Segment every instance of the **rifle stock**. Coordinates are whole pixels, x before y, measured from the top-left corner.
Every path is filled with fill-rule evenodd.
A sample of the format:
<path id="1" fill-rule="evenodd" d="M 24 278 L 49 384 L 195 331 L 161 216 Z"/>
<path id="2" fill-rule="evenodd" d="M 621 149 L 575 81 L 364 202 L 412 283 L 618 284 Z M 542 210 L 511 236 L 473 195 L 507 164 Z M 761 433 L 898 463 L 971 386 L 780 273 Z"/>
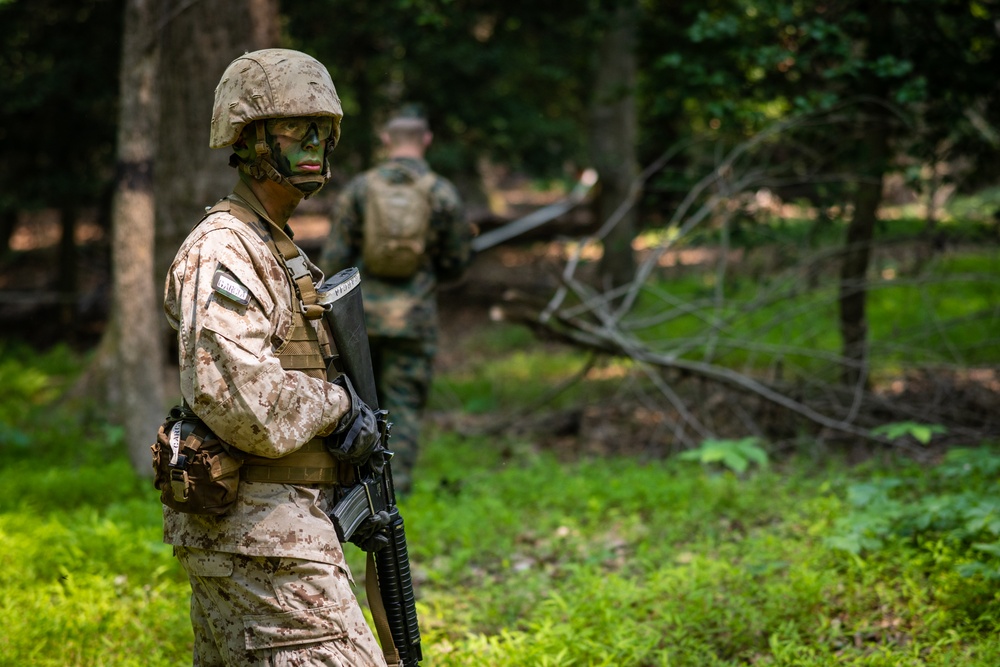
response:
<path id="1" fill-rule="evenodd" d="M 384 511 L 389 515 L 389 525 L 383 529 L 389 544 L 373 553 L 380 595 L 392 641 L 403 667 L 417 667 L 422 655 L 403 519 L 397 507 L 390 466 L 391 452 L 384 450 L 372 456 L 378 460 L 369 462 L 357 469 L 358 483 L 347 491 L 331 512 L 330 517 L 341 541 L 346 542 L 367 518 Z M 333 276 L 318 287 L 319 302 L 326 310 L 326 321 L 339 354 L 341 368 L 350 380 L 360 398 L 372 409 L 378 411 L 378 401 L 364 315 L 359 270 L 351 267 Z M 387 442 L 389 426 L 382 411 L 380 419 L 383 443 Z"/>

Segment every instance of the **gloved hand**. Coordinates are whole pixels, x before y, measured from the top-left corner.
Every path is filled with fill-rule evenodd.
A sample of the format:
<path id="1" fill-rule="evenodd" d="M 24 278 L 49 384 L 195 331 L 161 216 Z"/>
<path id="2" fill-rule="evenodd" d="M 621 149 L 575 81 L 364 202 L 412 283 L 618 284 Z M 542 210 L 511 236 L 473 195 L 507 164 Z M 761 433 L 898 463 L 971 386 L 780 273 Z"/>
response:
<path id="1" fill-rule="evenodd" d="M 366 518 L 355 530 L 348 540 L 366 552 L 377 552 L 389 544 L 389 538 L 384 529 L 390 523 L 390 516 L 387 511 L 383 510 Z"/>
<path id="2" fill-rule="evenodd" d="M 337 458 L 347 461 L 353 465 L 359 465 L 367 461 L 372 454 L 381 448 L 381 436 L 378 415 L 357 394 L 347 376 L 342 374 L 332 382 L 343 388 L 350 398 L 350 409 L 340 420 L 336 428 L 326 440 L 328 450 Z"/>

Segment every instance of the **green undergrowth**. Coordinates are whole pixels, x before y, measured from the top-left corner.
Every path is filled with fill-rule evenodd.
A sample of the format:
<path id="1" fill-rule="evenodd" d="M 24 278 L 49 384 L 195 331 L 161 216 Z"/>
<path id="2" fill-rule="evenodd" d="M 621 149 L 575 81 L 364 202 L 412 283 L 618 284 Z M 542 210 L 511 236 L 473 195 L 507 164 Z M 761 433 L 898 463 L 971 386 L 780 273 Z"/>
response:
<path id="1" fill-rule="evenodd" d="M 741 247 L 750 248 L 778 243 L 801 247 L 840 244 L 843 240 L 845 221 L 839 218 L 791 217 L 783 215 L 770 215 L 762 212 L 754 217 L 735 217 L 725 231 L 716 226 L 704 226 L 691 232 L 688 236 L 693 246 L 718 245 L 726 233 L 731 244 Z M 935 234 L 951 243 L 994 244 L 998 239 L 995 214 L 1000 208 L 1000 188 L 983 189 L 975 195 L 955 197 L 941 212 L 934 229 Z M 885 207 L 873 233 L 874 241 L 881 244 L 924 239 L 927 235 L 927 215 L 914 206 Z M 654 243 L 660 240 L 654 229 L 644 233 Z M 810 203 L 802 201 L 802 214 L 810 209 Z"/>
<path id="2" fill-rule="evenodd" d="M 426 458 L 423 485 L 407 506 L 421 532 L 438 527 L 413 547 L 422 581 L 421 610 L 426 640 L 437 665 L 547 665 L 988 665 L 1000 660 L 1000 644 L 994 638 L 998 624 L 997 553 L 981 545 L 996 538 L 995 525 L 972 525 L 989 508 L 998 450 L 991 448 L 961 450 L 940 467 L 922 468 L 902 462 L 865 469 L 791 461 L 742 476 L 681 461 L 640 464 L 632 460 L 602 459 L 561 465 L 541 454 L 524 454 L 515 461 L 485 461 L 461 482 L 433 477 L 437 457 L 490 443 L 439 441 Z M 898 477 L 895 512 L 885 523 L 871 526 L 882 505 L 869 508 L 857 495 L 867 485 Z M 955 521 L 920 522 L 929 505 L 947 505 L 954 493 L 982 497 L 977 509 L 954 507 Z M 976 472 L 963 480 L 954 478 L 954 468 L 970 462 Z M 868 539 L 863 547 L 849 543 L 859 533 Z"/>
<path id="3" fill-rule="evenodd" d="M 810 277 L 799 270 L 769 273 L 766 278 L 734 271 L 722 281 L 710 266 L 646 282 L 635 308 L 623 320 L 622 329 L 656 352 L 735 369 L 772 369 L 780 365 L 785 378 L 824 377 L 833 382 L 841 369 L 835 360 L 841 351 L 838 281 L 835 274 Z M 870 343 L 870 360 L 873 376 L 898 375 L 900 368 L 934 365 L 994 365 L 1000 360 L 1000 263 L 994 245 L 936 257 L 914 275 L 906 275 L 896 263 L 886 260 L 872 271 L 865 311 Z"/>
<path id="4" fill-rule="evenodd" d="M 992 442 L 953 450 L 934 466 L 885 457 L 854 467 L 805 455 L 733 472 L 706 454 L 694 460 L 641 461 L 620 457 L 561 462 L 530 442 L 501 436 L 466 436 L 435 426 L 427 435 L 413 493 L 403 501 L 427 667 L 580 665 L 697 667 L 758 665 L 983 666 L 1000 664 L 1000 499 L 996 491 L 1000 451 Z M 191 664 L 187 582 L 160 536 L 160 513 L 155 492 L 129 469 L 120 432 L 52 403 L 74 364 L 4 347 L 0 356 L 0 509 L 0 665 L 96 665 L 159 666 Z M 460 374 L 443 378 L 463 403 L 474 393 Z M 357 579 L 363 577 L 363 556 L 353 545 L 346 550 Z M 496 366 L 493 381 L 517 383 Z M 513 406 L 517 397 L 497 391 Z"/>
<path id="5" fill-rule="evenodd" d="M 529 406 L 565 407 L 598 400 L 607 395 L 607 383 L 599 381 L 581 383 L 572 381 L 590 369 L 590 357 L 557 345 L 545 345 L 536 341 L 528 329 L 515 325 L 500 325 L 470 334 L 461 344 L 465 360 L 460 367 L 445 375 L 435 378 L 429 402 L 430 409 L 479 414 L 515 410 Z M 603 364 L 621 364 L 604 360 Z"/>

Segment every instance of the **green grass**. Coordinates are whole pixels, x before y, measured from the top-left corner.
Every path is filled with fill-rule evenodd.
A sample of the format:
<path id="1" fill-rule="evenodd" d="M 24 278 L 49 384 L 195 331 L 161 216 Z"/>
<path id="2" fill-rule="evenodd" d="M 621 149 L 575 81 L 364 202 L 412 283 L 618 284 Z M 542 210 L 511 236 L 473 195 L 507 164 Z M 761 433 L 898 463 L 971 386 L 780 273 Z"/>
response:
<path id="1" fill-rule="evenodd" d="M 448 493 L 417 493 L 407 510 L 440 530 L 431 543 L 415 545 L 416 560 L 435 570 L 423 586 L 421 609 L 432 664 L 703 665 L 775 664 L 946 665 L 975 650 L 982 660 L 960 663 L 989 665 L 1000 657 L 1000 646 L 992 639 L 999 607 L 992 580 L 981 572 L 961 572 L 961 564 L 977 563 L 990 572 L 996 563 L 950 532 L 886 535 L 879 551 L 848 551 L 837 546 L 836 537 L 865 523 L 865 515 L 857 513 L 851 490 L 882 469 L 854 472 L 836 465 L 814 470 L 799 462 L 743 478 L 676 462 L 648 465 L 622 460 L 585 461 L 565 467 L 541 456 L 518 464 L 513 461 Z M 901 467 L 902 476 L 925 475 L 925 484 L 941 483 L 947 475 Z M 926 499 L 924 485 L 911 491 Z"/>
<path id="2" fill-rule="evenodd" d="M 993 187 L 984 189 L 972 195 L 960 195 L 951 200 L 945 208 L 945 212 L 949 219 L 958 221 L 969 220 L 975 225 L 991 226 L 995 229 L 997 221 L 995 216 L 1000 209 L 1000 187 Z"/>
<path id="3" fill-rule="evenodd" d="M 994 483 L 1000 470 L 1000 449 L 990 444 L 954 451 L 938 465 L 923 467 L 887 456 L 853 468 L 835 462 L 796 457 L 736 474 L 724 468 L 676 459 L 644 463 L 621 457 L 560 462 L 530 442 L 501 437 L 468 437 L 432 428 L 417 471 L 415 490 L 404 504 L 427 667 L 478 665 L 738 666 L 743 665 L 986 666 L 1000 664 L 1000 500 Z M 64 387 L 80 360 L 7 348 L 0 353 L 0 394 L 0 665 L 190 665 L 188 585 L 169 549 L 160 542 L 160 515 L 156 492 L 131 472 L 118 431 L 55 406 L 53 388 Z M 518 351 L 512 363 L 482 362 L 489 381 L 478 385 L 472 372 L 442 378 L 466 406 L 478 395 L 489 395 L 513 408 L 532 398 L 505 389 L 523 384 L 525 368 L 537 368 L 546 381 L 573 373 L 583 360 L 539 351 L 546 364 L 532 358 L 517 330 L 502 328 L 470 343 L 490 346 L 491 356 Z M 362 553 L 349 546 L 348 559 L 357 576 L 363 573 Z"/>
<path id="4" fill-rule="evenodd" d="M 546 404 L 550 407 L 558 408 L 598 399 L 605 393 L 605 386 L 600 381 L 588 384 L 570 383 L 572 379 L 587 367 L 588 359 L 563 347 L 539 344 L 525 327 L 513 325 L 499 325 L 470 335 L 462 344 L 467 359 L 460 368 L 435 380 L 429 402 L 431 410 L 455 410 L 472 414 L 506 411 L 529 405 Z M 568 385 L 565 391 L 557 390 L 563 384 Z"/>
<path id="5" fill-rule="evenodd" d="M 762 212 L 754 216 L 738 216 L 731 221 L 728 231 L 729 240 L 734 246 L 748 248 L 779 244 L 797 248 L 839 245 L 843 241 L 844 225 L 838 221 L 827 219 L 819 221 L 815 218 L 797 218 L 773 215 Z M 942 209 L 938 211 L 935 230 L 952 242 L 973 243 L 996 243 L 998 239 L 996 214 L 1000 209 L 1000 187 L 983 190 L 973 195 L 956 196 Z M 880 244 L 921 238 L 927 231 L 927 220 L 912 204 L 887 208 L 874 230 L 874 240 Z M 722 230 L 704 224 L 690 232 L 689 239 L 694 246 L 715 246 L 722 239 Z M 665 239 L 662 230 L 651 229 L 641 235 L 654 244 Z M 809 201 L 801 201 L 802 212 L 811 209 Z"/>
<path id="6" fill-rule="evenodd" d="M 766 370 L 781 364 L 785 377 L 837 377 L 841 367 L 833 360 L 841 351 L 836 275 L 821 275 L 812 286 L 800 271 L 761 278 L 746 274 L 737 266 L 719 286 L 715 272 L 691 271 L 645 284 L 636 307 L 623 322 L 625 327 L 654 351 L 738 369 Z M 870 284 L 866 312 L 870 336 L 872 373 L 876 376 L 897 373 L 900 368 L 934 364 L 993 365 L 1000 359 L 1000 262 L 994 247 L 937 257 L 917 275 L 901 275 L 888 263 L 883 268 L 883 277 Z"/>

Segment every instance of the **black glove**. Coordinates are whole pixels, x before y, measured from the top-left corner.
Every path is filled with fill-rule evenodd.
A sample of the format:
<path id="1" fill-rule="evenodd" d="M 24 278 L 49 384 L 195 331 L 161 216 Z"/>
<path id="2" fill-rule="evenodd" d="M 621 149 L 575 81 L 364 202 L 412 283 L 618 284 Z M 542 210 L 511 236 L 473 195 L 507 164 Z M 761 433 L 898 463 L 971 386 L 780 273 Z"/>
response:
<path id="1" fill-rule="evenodd" d="M 381 449 L 381 429 L 377 413 L 370 408 L 357 394 L 347 376 L 342 374 L 332 382 L 343 388 L 350 398 L 350 409 L 341 419 L 336 428 L 326 440 L 328 450 L 337 458 L 347 461 L 353 465 L 359 465 L 368 460 L 373 453 Z"/>
<path id="2" fill-rule="evenodd" d="M 389 538 L 385 530 L 390 521 L 390 515 L 386 511 L 382 510 L 366 518 L 355 530 L 348 540 L 366 552 L 377 552 L 389 544 Z"/>

